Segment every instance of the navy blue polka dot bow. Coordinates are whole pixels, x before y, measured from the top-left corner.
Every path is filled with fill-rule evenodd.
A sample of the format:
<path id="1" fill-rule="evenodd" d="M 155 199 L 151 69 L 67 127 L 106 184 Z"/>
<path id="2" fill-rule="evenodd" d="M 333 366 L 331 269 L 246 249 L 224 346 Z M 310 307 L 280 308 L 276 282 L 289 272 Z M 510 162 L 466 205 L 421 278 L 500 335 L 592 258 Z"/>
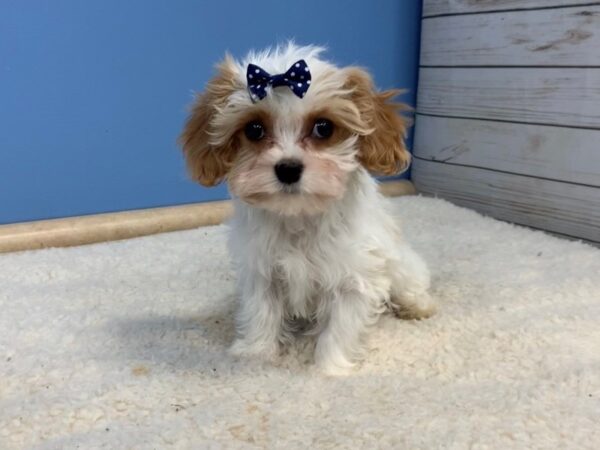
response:
<path id="1" fill-rule="evenodd" d="M 285 73 L 281 74 L 271 75 L 261 68 L 253 64 L 249 64 L 247 70 L 247 76 L 248 88 L 253 100 L 261 100 L 267 95 L 266 88 L 268 86 L 274 87 L 283 86 L 287 86 L 292 90 L 294 94 L 300 98 L 304 96 L 310 85 L 311 81 L 311 74 L 305 61 L 302 59 L 293 64 Z"/>

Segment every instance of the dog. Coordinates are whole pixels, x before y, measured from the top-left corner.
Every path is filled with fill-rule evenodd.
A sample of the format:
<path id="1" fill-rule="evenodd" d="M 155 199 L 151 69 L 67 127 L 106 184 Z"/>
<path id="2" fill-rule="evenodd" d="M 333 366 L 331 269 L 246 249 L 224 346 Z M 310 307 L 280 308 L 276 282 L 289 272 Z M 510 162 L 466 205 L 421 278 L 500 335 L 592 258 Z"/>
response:
<path id="1" fill-rule="evenodd" d="M 234 355 L 274 360 L 298 330 L 299 323 L 310 324 L 306 332 L 316 334 L 315 363 L 323 372 L 334 375 L 347 373 L 365 354 L 365 338 L 382 313 L 392 310 L 401 317 L 419 319 L 433 315 L 436 306 L 429 293 L 430 275 L 426 264 L 403 239 L 372 174 L 392 175 L 408 167 L 411 158 L 404 141 L 409 122 L 401 113 L 409 108 L 392 100 L 402 91 L 377 92 L 368 71 L 355 67 L 340 68 L 322 58 L 323 49 L 315 46 L 298 46 L 292 42 L 248 56 L 240 62 L 227 55 L 217 67 L 217 72 L 194 102 L 179 140 L 192 178 L 206 187 L 226 181 L 235 205 L 228 246 L 238 273 L 239 304 L 235 316 L 237 337 L 230 349 Z"/>

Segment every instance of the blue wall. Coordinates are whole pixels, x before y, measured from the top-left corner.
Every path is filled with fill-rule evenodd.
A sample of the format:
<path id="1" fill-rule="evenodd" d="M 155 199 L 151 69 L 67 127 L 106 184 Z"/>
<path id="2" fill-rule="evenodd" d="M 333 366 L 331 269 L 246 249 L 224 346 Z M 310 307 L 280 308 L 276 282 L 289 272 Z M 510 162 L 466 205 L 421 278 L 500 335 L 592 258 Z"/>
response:
<path id="1" fill-rule="evenodd" d="M 333 1 L 318 0 L 288 1 L 193 1 L 109 0 L 95 1 L 63 0 L 4 0 L 0 2 L 0 223 L 4 223 L 186 203 L 225 198 L 225 188 L 204 189 L 188 181 L 176 142 L 193 90 L 200 90 L 211 74 L 212 66 L 227 50 L 240 57 L 251 48 L 261 48 L 292 37 L 300 44 L 315 43 L 329 46 L 328 56 L 340 64 L 356 63 L 371 68 L 379 87 L 409 87 L 412 92 L 405 99 L 414 104 L 421 0 Z"/>

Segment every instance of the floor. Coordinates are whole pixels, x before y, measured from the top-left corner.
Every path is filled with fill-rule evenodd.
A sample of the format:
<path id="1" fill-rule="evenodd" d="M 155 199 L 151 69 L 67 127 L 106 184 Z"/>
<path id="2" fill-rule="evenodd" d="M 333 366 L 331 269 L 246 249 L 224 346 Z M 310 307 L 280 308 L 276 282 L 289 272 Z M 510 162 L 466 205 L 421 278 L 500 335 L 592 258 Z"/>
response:
<path id="1" fill-rule="evenodd" d="M 392 199 L 393 208 L 402 219 L 404 233 L 432 267 L 434 292 L 442 307 L 437 315 L 426 321 L 402 321 L 385 315 L 371 335 L 367 359 L 349 377 L 325 378 L 311 365 L 311 340 L 302 339 L 274 365 L 232 359 L 226 350 L 233 337 L 234 278 L 225 249 L 225 226 L 217 226 L 81 247 L 1 254 L 0 264 L 0 448 L 72 449 L 76 448 L 390 448 L 599 448 L 600 428 L 600 249 L 493 220 L 438 199 L 409 196 Z"/>

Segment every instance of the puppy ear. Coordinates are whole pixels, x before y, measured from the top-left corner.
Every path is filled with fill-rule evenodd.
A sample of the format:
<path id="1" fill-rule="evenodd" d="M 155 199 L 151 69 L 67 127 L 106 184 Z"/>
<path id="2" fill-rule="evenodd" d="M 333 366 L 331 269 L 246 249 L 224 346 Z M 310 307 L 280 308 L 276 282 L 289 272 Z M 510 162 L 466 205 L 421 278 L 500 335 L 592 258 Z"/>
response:
<path id="1" fill-rule="evenodd" d="M 410 125 L 410 120 L 400 115 L 402 111 L 411 110 L 408 106 L 401 103 L 393 102 L 393 98 L 403 92 L 399 90 L 391 90 L 380 92 L 376 91 L 370 75 L 362 69 L 356 68 L 347 69 L 346 87 L 351 91 L 352 99 L 359 111 L 365 126 L 373 131 L 359 136 L 359 160 L 366 169 L 374 173 L 382 175 L 392 175 L 404 170 L 409 166 L 411 157 L 404 144 L 407 129 Z"/>
<path id="2" fill-rule="evenodd" d="M 217 66 L 218 72 L 214 78 L 209 81 L 204 92 L 198 96 L 192 106 L 190 114 L 178 141 L 182 147 L 189 173 L 194 180 L 205 186 L 213 186 L 221 182 L 229 170 L 236 156 L 237 145 L 235 136 L 230 137 L 226 142 L 215 143 L 213 137 L 215 133 L 215 117 L 218 113 L 219 109 L 224 107 L 229 96 L 238 88 L 235 75 L 235 66 L 231 57 L 227 55 L 222 63 Z"/>

